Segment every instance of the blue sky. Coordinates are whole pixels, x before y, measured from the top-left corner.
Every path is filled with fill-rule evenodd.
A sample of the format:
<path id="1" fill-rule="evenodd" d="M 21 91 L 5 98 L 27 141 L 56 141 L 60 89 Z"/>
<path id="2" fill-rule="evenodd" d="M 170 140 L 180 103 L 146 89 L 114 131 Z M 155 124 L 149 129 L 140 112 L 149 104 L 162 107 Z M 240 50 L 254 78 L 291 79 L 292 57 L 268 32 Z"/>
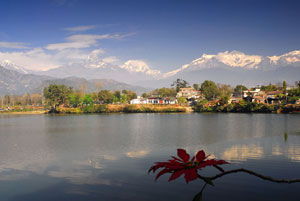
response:
<path id="1" fill-rule="evenodd" d="M 247 54 L 270 55 L 279 55 L 291 51 L 300 49 L 300 28 L 299 24 L 300 16 L 300 1 L 278 0 L 234 0 L 205 1 L 197 0 L 184 0 L 180 1 L 172 0 L 108 0 L 104 1 L 80 0 L 51 0 L 35 1 L 12 0 L 8 1 L 1 1 L 0 12 L 0 60 L 7 58 L 19 64 L 23 63 L 25 67 L 33 69 L 45 69 L 59 66 L 64 63 L 77 62 L 81 61 L 94 50 L 101 52 L 101 58 L 121 64 L 128 60 L 140 60 L 146 62 L 151 68 L 166 71 L 174 69 L 199 57 L 204 53 L 215 54 L 219 52 L 237 50 Z"/>

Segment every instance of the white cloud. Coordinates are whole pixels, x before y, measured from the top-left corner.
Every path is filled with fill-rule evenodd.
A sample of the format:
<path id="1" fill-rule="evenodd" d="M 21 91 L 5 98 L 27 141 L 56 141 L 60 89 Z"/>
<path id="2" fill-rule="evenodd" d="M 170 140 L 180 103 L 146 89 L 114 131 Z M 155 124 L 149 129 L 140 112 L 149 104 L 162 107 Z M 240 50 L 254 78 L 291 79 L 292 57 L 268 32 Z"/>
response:
<path id="1" fill-rule="evenodd" d="M 26 51 L 3 52 L 0 52 L 0 61 L 3 60 L 9 60 L 16 64 L 17 65 L 26 69 L 33 70 L 47 70 L 49 69 L 58 67 L 67 63 L 81 62 L 85 59 L 86 59 L 89 53 L 75 49 L 72 50 L 68 49 L 63 50 L 55 52 L 51 52 L 47 51 L 42 48 L 34 48 L 34 49 Z"/>
<path id="2" fill-rule="evenodd" d="M 8 42 L 0 41 L 0 49 L 2 46 L 2 48 L 17 49 L 26 49 L 28 48 L 25 43 L 19 42 Z"/>
<path id="3" fill-rule="evenodd" d="M 100 49 L 95 49 L 97 50 L 93 50 L 87 57 L 84 63 L 85 66 L 89 68 L 104 68 L 108 66 L 108 64 L 116 64 L 116 63 L 118 60 L 118 58 L 114 56 L 111 56 L 103 58 L 104 50 Z"/>
<path id="4" fill-rule="evenodd" d="M 74 34 L 76 35 L 72 35 L 66 38 L 67 42 L 61 43 L 56 43 L 47 45 L 45 48 L 49 50 L 57 50 L 70 49 L 74 49 L 87 48 L 93 46 L 95 46 L 99 43 L 96 41 L 103 39 L 120 39 L 129 36 L 129 34 L 122 35 L 118 34 L 105 34 L 101 35 L 85 34 Z"/>
<path id="5" fill-rule="evenodd" d="M 109 57 L 103 58 L 103 61 L 107 63 L 117 63 L 115 62 L 119 61 L 117 57 L 115 56 L 111 56 Z"/>
<path id="6" fill-rule="evenodd" d="M 76 32 L 79 31 L 85 31 L 89 30 L 94 29 L 98 26 L 95 25 L 89 25 L 85 26 L 80 26 L 72 27 L 64 28 L 64 30 Z"/>
<path id="7" fill-rule="evenodd" d="M 149 75 L 159 75 L 160 73 L 160 71 L 158 70 L 153 70 L 149 68 L 148 64 L 141 60 L 128 60 L 120 67 L 123 68 L 129 71 L 134 72 L 141 72 L 145 73 Z"/>

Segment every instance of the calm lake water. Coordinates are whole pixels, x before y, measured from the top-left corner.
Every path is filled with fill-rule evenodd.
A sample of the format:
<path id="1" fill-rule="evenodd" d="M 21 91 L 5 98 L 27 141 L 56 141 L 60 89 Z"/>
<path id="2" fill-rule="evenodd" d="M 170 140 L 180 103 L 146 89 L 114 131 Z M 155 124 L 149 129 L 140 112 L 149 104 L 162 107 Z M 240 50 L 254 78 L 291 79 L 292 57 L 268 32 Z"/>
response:
<path id="1" fill-rule="evenodd" d="M 169 175 L 162 176 L 158 181 L 154 182 L 155 175 L 146 173 L 155 161 L 166 161 L 172 155 L 176 155 L 176 148 L 183 148 L 192 153 L 202 149 L 219 159 L 230 161 L 230 165 L 223 166 L 226 170 L 244 167 L 275 178 L 300 178 L 300 115 L 254 114 L 112 114 L 110 115 L 77 115 L 63 116 L 41 115 L 0 115 L 0 201 L 110 201 L 114 200 L 129 201 L 135 200 L 144 201 L 191 201 L 193 197 L 201 188 L 203 184 L 200 180 L 185 184 L 183 177 L 173 182 L 167 182 Z M 273 183 L 242 173 L 225 176 L 215 181 L 215 187 L 207 187 L 204 193 L 203 200 L 208 201 L 228 200 L 233 201 L 269 201 L 300 201 L 300 183 L 292 184 L 281 184 Z M 205 175 L 213 175 L 218 172 L 212 168 L 206 168 Z"/>

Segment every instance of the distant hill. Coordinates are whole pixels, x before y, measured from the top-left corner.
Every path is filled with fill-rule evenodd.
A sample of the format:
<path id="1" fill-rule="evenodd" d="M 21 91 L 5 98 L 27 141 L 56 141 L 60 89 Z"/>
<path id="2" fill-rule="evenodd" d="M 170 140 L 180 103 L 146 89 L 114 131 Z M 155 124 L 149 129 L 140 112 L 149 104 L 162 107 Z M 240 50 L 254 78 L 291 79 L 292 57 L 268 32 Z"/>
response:
<path id="1" fill-rule="evenodd" d="M 75 89 L 86 89 L 86 93 L 87 92 L 99 91 L 100 89 L 117 90 L 121 90 L 125 89 L 134 91 L 139 94 L 150 91 L 150 89 L 127 84 L 110 79 L 99 79 L 87 80 L 83 78 L 79 78 L 73 77 L 58 79 L 60 78 L 55 78 L 48 76 L 29 74 L 25 74 L 18 72 L 14 70 L 10 70 L 1 66 L 0 67 L 0 96 L 3 96 L 7 94 L 14 95 L 19 95 L 27 93 L 41 93 L 45 87 L 49 86 L 49 85 L 54 83 L 58 84 L 62 84 L 73 87 Z"/>
<path id="2" fill-rule="evenodd" d="M 43 89 L 51 84 L 62 84 L 68 86 L 73 87 L 74 90 L 84 90 L 88 93 L 94 92 L 98 92 L 100 90 L 113 90 L 111 91 L 118 90 L 130 90 L 136 92 L 137 94 L 141 94 L 145 92 L 149 92 L 152 88 L 148 88 L 140 87 L 116 81 L 111 79 L 97 79 L 87 80 L 83 78 L 71 77 L 67 77 L 69 78 L 58 79 L 54 79 L 46 80 L 41 84 L 39 88 L 35 89 L 36 92 L 43 90 Z"/>
<path id="3" fill-rule="evenodd" d="M 13 70 L 9 70 L 1 66 L 0 67 L 0 95 L 2 96 L 6 94 L 21 94 L 30 93 L 36 89 L 39 86 L 46 80 L 51 78 L 48 76 L 42 76 L 30 74 L 23 74 Z"/>

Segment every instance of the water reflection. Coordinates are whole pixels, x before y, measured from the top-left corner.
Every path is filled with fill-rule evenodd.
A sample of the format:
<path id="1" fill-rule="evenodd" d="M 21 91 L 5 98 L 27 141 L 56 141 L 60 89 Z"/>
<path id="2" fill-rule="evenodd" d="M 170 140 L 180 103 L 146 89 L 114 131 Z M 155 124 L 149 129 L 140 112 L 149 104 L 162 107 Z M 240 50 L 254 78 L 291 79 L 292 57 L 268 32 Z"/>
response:
<path id="1" fill-rule="evenodd" d="M 221 158 L 228 161 L 234 161 L 232 160 L 241 161 L 239 162 L 245 161 L 249 159 L 259 159 L 263 157 L 264 153 L 263 149 L 261 146 L 253 144 L 249 144 L 251 145 L 235 145 L 228 149 L 226 149 L 219 155 L 221 155 L 220 158 Z"/>
<path id="2" fill-rule="evenodd" d="M 46 189 L 50 186 L 55 186 L 56 191 L 50 190 L 43 193 L 44 197 L 56 192 L 66 200 L 71 199 L 68 195 L 72 194 L 86 196 L 84 200 L 98 200 L 102 198 L 109 200 L 117 199 L 112 194 L 124 200 L 132 200 L 137 198 L 141 200 L 191 200 L 187 197 L 181 196 L 191 191 L 193 196 L 198 188 L 197 183 L 182 187 L 182 181 L 171 185 L 166 182 L 154 183 L 153 178 L 146 175 L 148 168 L 156 161 L 162 161 L 175 154 L 177 148 L 184 148 L 192 153 L 202 149 L 219 159 L 229 160 L 233 165 L 251 166 L 267 170 L 272 165 L 272 171 L 277 174 L 283 171 L 297 174 L 296 170 L 300 168 L 300 136 L 291 134 L 300 130 L 299 117 L 288 115 L 259 114 L 255 115 L 242 114 L 123 114 L 121 115 L 89 115 L 67 116 L 20 116 L 0 117 L 0 190 L 1 200 L 12 200 L 16 195 L 20 195 L 19 200 L 26 200 L 21 195 L 29 194 L 34 197 L 40 189 Z M 24 185 L 28 182 L 32 184 L 29 189 L 15 192 L 14 189 L 19 185 Z M 282 137 L 283 133 L 288 133 L 288 138 L 284 141 Z M 9 181 L 12 188 L 4 190 Z M 221 192 L 232 191 L 229 186 Z M 77 196 L 71 200 L 80 200 Z M 126 188 L 126 192 L 120 188 Z M 61 190 L 57 191 L 58 185 Z"/>

